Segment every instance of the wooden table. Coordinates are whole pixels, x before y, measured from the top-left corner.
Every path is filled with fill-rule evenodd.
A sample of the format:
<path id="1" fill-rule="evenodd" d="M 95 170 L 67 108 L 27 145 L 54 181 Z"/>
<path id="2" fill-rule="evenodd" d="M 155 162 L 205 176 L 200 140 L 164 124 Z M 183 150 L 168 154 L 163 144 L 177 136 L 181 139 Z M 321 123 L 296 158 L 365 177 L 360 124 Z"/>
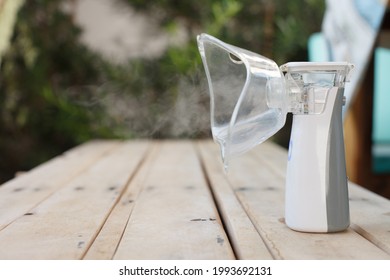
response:
<path id="1" fill-rule="evenodd" d="M 223 171 L 218 146 L 210 141 L 92 141 L 77 147 L 0 186 L 0 259 L 390 259 L 390 201 L 350 183 L 351 228 L 343 232 L 331 234 L 311 234 L 292 231 L 284 224 L 284 186 L 287 151 L 269 142 L 262 144 L 246 155 L 235 160 L 226 176 Z"/>

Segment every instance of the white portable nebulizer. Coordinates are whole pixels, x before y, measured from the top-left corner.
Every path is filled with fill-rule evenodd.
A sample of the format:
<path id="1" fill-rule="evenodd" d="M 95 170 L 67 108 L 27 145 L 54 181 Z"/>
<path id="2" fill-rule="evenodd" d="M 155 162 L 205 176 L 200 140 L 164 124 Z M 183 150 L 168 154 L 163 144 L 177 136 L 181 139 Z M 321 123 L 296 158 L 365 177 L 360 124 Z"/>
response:
<path id="1" fill-rule="evenodd" d="M 207 34 L 200 34 L 197 39 L 209 86 L 211 102 L 211 127 L 214 140 L 219 143 L 226 169 L 230 158 L 242 154 L 271 137 L 284 126 L 288 112 L 293 113 L 293 122 L 290 140 L 286 178 L 285 217 L 286 223 L 291 229 L 307 232 L 333 232 L 345 230 L 349 225 L 349 205 L 342 122 L 342 107 L 344 103 L 344 86 L 354 65 L 344 62 L 326 62 L 322 63 L 306 62 L 290 62 L 279 67 L 274 61 L 260 55 L 225 43 Z"/>

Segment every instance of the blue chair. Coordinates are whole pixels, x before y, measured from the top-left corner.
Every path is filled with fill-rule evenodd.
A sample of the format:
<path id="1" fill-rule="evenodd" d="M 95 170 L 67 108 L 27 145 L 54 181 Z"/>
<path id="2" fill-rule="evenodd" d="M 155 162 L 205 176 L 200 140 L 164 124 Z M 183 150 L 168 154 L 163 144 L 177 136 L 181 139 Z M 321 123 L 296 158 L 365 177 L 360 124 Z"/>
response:
<path id="1" fill-rule="evenodd" d="M 325 37 L 320 31 L 319 33 L 315 33 L 310 36 L 308 42 L 308 55 L 309 61 L 316 62 L 320 62 L 329 61 L 330 59 L 329 47 Z"/>
<path id="2" fill-rule="evenodd" d="M 379 47 L 374 50 L 374 85 L 373 108 L 372 148 L 372 157 L 373 171 L 376 173 L 390 173 L 390 75 L 389 77 L 390 69 L 390 49 L 388 49 Z"/>

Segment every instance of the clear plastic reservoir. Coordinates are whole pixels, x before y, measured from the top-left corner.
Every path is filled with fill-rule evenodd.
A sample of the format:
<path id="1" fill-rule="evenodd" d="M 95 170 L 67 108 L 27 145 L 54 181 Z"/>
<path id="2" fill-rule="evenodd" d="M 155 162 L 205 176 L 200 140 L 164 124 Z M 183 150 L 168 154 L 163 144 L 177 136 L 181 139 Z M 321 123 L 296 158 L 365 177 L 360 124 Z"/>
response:
<path id="1" fill-rule="evenodd" d="M 286 90 L 288 101 L 288 112 L 292 112 L 294 114 L 320 114 L 324 111 L 326 103 L 328 90 L 333 87 L 345 88 L 344 87 L 345 82 L 349 80 L 350 73 L 353 68 L 352 64 L 345 62 L 325 62 L 321 63 L 305 62 L 290 62 L 279 67 L 284 73 L 285 71 Z"/>

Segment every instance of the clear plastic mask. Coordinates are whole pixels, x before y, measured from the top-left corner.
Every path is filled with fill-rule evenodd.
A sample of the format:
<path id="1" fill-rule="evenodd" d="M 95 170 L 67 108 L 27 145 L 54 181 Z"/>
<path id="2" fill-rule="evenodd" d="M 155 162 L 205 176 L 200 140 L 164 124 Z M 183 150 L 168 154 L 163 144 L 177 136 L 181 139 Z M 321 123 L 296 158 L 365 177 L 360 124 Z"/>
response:
<path id="1" fill-rule="evenodd" d="M 208 81 L 211 101 L 211 126 L 213 138 L 220 146 L 223 160 L 226 169 L 230 158 L 242 154 L 271 137 L 284 126 L 287 112 L 287 107 L 283 73 L 275 62 L 258 54 L 227 44 L 207 34 L 198 35 L 198 45 Z"/>

